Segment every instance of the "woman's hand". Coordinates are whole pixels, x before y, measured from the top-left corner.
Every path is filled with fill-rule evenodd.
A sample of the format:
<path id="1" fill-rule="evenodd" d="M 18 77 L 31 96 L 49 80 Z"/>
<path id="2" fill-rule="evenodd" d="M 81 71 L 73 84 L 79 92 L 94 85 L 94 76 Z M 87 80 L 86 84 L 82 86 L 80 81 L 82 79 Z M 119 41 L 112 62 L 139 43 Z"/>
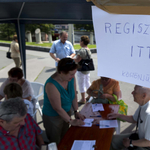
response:
<path id="1" fill-rule="evenodd" d="M 73 126 L 80 126 L 85 124 L 82 120 L 78 119 L 74 119 L 70 121 L 70 124 Z"/>
<path id="2" fill-rule="evenodd" d="M 74 114 L 76 119 L 81 119 L 83 121 L 86 117 L 78 112 L 77 112 Z"/>

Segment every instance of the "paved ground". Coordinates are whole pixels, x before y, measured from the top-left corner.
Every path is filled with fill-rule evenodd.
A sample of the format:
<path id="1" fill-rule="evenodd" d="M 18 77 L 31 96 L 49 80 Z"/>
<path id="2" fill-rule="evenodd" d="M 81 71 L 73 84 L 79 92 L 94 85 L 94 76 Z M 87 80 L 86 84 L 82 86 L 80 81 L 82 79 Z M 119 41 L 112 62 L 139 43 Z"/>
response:
<path id="1" fill-rule="evenodd" d="M 31 81 L 32 82 L 34 81 L 39 82 L 44 84 L 46 80 L 49 76 L 55 72 L 55 65 L 54 60 L 50 58 L 49 53 L 45 52 L 40 52 L 28 50 L 26 50 L 27 58 L 27 80 Z M 138 105 L 134 102 L 133 103 L 133 98 L 131 94 L 132 90 L 133 92 L 134 85 L 132 84 L 127 83 L 123 82 L 120 81 L 120 85 L 122 93 L 122 97 L 124 101 L 128 104 L 128 114 L 131 115 L 134 113 Z M 13 60 L 9 59 L 6 58 L 6 51 L 9 49 L 5 47 L 0 47 L 0 86 L 7 77 L 7 73 L 9 69 L 15 66 L 13 62 Z M 93 58 L 96 70 L 91 72 L 91 82 L 94 80 L 99 78 L 97 75 L 97 54 L 92 54 L 92 58 Z M 121 121 L 121 131 L 122 133 L 127 132 L 131 132 L 135 125 L 132 125 L 128 123 L 122 123 Z M 42 120 L 39 114 L 37 114 L 37 121 L 39 122 Z M 39 98 L 39 100 L 42 108 L 43 101 L 43 97 Z M 42 122 L 40 125 L 43 130 L 44 130 Z M 78 99 L 81 99 L 80 94 L 78 94 Z M 84 106 L 82 105 L 78 107 L 80 109 Z"/>

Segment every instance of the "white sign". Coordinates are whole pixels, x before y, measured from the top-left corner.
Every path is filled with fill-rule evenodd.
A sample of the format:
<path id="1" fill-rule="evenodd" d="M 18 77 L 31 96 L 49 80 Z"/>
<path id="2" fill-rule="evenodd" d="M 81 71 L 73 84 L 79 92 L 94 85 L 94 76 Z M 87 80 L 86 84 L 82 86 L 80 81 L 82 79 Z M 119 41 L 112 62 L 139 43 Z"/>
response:
<path id="1" fill-rule="evenodd" d="M 146 87 L 150 87 L 150 15 L 130 15 L 114 14 L 110 14 L 100 9 L 95 6 L 92 6 L 92 11 L 96 42 L 97 47 L 98 69 L 98 76 L 103 76 L 134 84 L 141 85 Z"/>

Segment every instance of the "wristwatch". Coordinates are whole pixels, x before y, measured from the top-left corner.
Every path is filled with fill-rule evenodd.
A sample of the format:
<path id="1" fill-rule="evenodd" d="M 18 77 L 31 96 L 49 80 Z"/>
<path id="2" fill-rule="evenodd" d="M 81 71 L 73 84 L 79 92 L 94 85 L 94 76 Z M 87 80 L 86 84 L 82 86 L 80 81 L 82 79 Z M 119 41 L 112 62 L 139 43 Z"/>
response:
<path id="1" fill-rule="evenodd" d="M 74 113 L 74 114 L 78 112 L 79 112 L 79 110 L 75 110 Z"/>
<path id="2" fill-rule="evenodd" d="M 133 147 L 132 140 L 131 138 L 130 141 L 130 147 Z"/>

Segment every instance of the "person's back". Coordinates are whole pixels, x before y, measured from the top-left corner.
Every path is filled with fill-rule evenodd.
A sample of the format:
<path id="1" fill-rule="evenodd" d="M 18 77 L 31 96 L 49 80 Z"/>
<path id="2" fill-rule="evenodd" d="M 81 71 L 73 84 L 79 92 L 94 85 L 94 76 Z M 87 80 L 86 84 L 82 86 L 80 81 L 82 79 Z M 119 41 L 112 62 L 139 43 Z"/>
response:
<path id="1" fill-rule="evenodd" d="M 20 85 L 16 83 L 11 83 L 7 85 L 6 85 L 4 89 L 5 98 L 6 100 L 10 98 L 14 98 L 18 97 L 22 98 L 23 93 L 22 89 Z M 33 104 L 28 100 L 27 99 L 23 99 L 25 104 L 26 104 L 27 108 L 27 113 L 29 113 L 33 118 Z"/>

